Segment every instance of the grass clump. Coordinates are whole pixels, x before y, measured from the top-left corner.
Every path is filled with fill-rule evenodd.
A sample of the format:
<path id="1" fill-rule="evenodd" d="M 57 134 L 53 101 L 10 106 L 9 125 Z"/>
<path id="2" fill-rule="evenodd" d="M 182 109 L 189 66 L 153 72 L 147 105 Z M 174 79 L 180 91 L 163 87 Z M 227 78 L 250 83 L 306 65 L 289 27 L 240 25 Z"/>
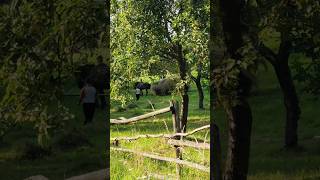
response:
<path id="1" fill-rule="evenodd" d="M 52 155 L 52 149 L 50 146 L 46 147 L 43 147 L 36 143 L 30 141 L 26 141 L 22 146 L 18 148 L 17 159 L 20 160 L 34 160 L 39 159 Z"/>
<path id="2" fill-rule="evenodd" d="M 86 135 L 80 131 L 75 129 L 74 129 L 70 131 L 66 131 L 59 135 L 53 145 L 61 150 L 68 150 L 81 147 L 88 146 L 92 146 L 92 143 L 91 143 Z"/>

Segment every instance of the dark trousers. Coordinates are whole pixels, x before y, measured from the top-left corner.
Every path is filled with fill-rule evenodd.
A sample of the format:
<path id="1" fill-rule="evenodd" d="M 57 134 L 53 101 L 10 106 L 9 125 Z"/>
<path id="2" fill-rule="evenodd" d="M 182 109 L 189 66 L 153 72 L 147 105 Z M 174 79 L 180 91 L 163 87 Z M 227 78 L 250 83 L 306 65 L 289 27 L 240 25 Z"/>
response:
<path id="1" fill-rule="evenodd" d="M 140 94 L 136 94 L 136 100 L 139 100 L 140 96 Z"/>
<path id="2" fill-rule="evenodd" d="M 85 124 L 89 123 L 87 122 L 92 122 L 93 117 L 95 110 L 95 103 L 83 103 L 83 109 L 85 117 L 84 125 Z"/>

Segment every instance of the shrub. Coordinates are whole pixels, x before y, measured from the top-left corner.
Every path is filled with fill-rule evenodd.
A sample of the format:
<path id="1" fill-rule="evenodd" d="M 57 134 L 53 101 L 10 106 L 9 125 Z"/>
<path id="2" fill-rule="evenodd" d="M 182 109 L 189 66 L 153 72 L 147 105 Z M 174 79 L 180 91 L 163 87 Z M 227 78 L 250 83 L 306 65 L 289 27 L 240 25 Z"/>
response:
<path id="1" fill-rule="evenodd" d="M 44 157 L 49 156 L 52 154 L 52 150 L 51 147 L 42 147 L 38 144 L 33 142 L 26 142 L 22 147 L 18 148 L 18 153 L 17 158 L 19 159 L 23 159 L 32 160 L 39 159 Z"/>
<path id="2" fill-rule="evenodd" d="M 152 92 L 157 95 L 163 96 L 166 95 L 170 95 L 175 88 L 177 83 L 177 80 L 173 79 L 164 79 L 160 81 L 159 82 L 152 85 L 151 88 Z"/>
<path id="3" fill-rule="evenodd" d="M 131 103 L 127 105 L 127 107 L 128 109 L 132 109 L 137 107 L 139 106 L 135 103 Z"/>
<path id="4" fill-rule="evenodd" d="M 115 108 L 115 111 L 118 112 L 122 112 L 126 111 L 126 108 L 124 108 L 120 106 L 119 106 Z"/>
<path id="5" fill-rule="evenodd" d="M 75 129 L 72 130 L 63 132 L 60 136 L 59 135 L 54 143 L 55 147 L 57 147 L 61 150 L 69 150 L 75 148 L 86 146 L 92 146 L 92 143 L 88 140 L 87 136 L 80 131 Z"/>

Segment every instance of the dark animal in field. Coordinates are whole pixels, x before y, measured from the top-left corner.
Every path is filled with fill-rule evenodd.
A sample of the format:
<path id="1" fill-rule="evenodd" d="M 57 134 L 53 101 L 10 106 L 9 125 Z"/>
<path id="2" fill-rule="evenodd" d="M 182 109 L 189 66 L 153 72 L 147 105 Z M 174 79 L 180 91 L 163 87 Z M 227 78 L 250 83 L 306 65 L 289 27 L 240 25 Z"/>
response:
<path id="1" fill-rule="evenodd" d="M 151 84 L 142 82 L 136 82 L 134 86 L 135 90 L 137 88 L 141 90 L 141 96 L 142 94 L 143 96 L 143 91 L 142 90 L 145 90 L 146 91 L 146 95 L 148 95 L 148 89 L 152 88 L 151 87 Z"/>
<path id="2" fill-rule="evenodd" d="M 77 84 L 80 89 L 84 86 L 86 82 L 90 83 L 95 87 L 100 98 L 100 104 L 101 108 L 105 108 L 106 107 L 106 103 L 105 96 L 100 94 L 105 94 L 105 90 L 110 88 L 110 82 L 109 77 L 110 75 L 107 67 L 104 65 L 84 64 L 86 65 L 81 65 L 77 67 L 75 72 L 74 73 Z"/>

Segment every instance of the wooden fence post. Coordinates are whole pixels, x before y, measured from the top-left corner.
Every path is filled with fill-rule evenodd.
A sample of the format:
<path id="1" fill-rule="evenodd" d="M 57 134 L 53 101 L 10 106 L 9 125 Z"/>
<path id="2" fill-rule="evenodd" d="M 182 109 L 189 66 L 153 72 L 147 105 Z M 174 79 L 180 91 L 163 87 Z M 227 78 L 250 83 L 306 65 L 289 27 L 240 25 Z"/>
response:
<path id="1" fill-rule="evenodd" d="M 170 102 L 171 106 L 172 118 L 173 123 L 173 127 L 174 133 L 181 133 L 182 131 L 182 125 L 181 121 L 179 117 L 179 106 L 178 102 L 174 101 L 172 101 Z M 182 174 L 182 168 L 180 164 L 176 164 L 176 171 L 177 179 L 181 179 L 180 178 Z M 176 158 L 182 160 L 182 154 L 179 146 L 174 146 L 176 151 Z M 183 137 L 177 137 L 175 139 L 179 140 Z"/>

